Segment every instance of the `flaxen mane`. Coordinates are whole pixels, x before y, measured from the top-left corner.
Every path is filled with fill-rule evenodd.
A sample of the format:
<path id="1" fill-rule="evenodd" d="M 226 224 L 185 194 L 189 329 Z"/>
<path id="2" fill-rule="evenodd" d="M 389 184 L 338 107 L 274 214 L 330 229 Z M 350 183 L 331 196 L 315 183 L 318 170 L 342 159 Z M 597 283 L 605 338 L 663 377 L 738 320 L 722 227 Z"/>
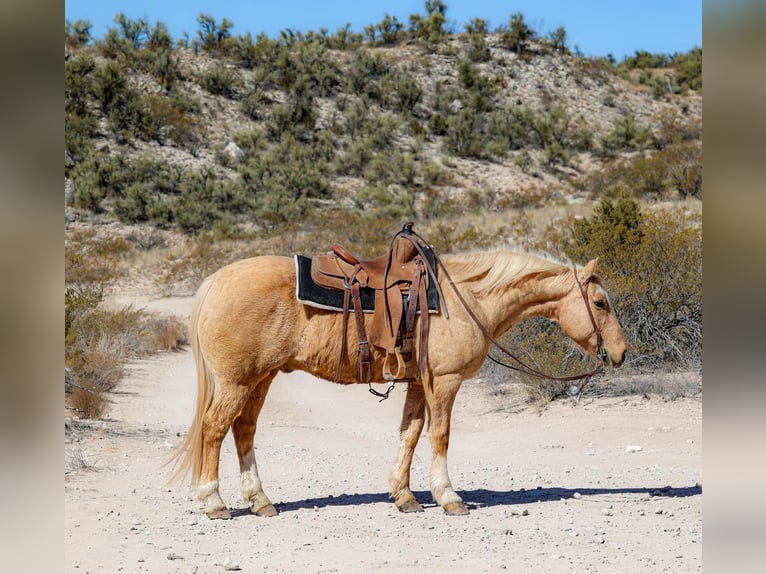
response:
<path id="1" fill-rule="evenodd" d="M 544 259 L 533 255 L 508 251 L 482 252 L 445 255 L 443 259 L 449 268 L 452 278 L 457 282 L 477 282 L 472 288 L 473 293 L 488 293 L 521 282 L 524 278 L 532 276 L 560 276 L 562 281 L 568 281 L 571 268 L 561 263 Z"/>

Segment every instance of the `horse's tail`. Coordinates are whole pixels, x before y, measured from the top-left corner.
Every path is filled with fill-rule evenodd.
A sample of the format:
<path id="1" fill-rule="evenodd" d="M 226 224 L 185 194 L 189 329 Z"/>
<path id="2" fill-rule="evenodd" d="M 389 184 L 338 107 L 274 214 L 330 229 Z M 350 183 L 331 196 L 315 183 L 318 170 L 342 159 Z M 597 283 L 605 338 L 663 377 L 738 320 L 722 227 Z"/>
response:
<path id="1" fill-rule="evenodd" d="M 180 460 L 176 469 L 169 482 L 173 482 L 183 478 L 191 471 L 191 483 L 194 488 L 198 484 L 202 470 L 203 438 L 203 418 L 212 402 L 215 385 L 215 378 L 207 362 L 200 346 L 199 333 L 199 316 L 206 297 L 213 282 L 213 276 L 206 278 L 198 289 L 191 318 L 191 335 L 192 349 L 196 365 L 198 389 L 194 418 L 185 439 L 167 463 L 174 463 Z"/>

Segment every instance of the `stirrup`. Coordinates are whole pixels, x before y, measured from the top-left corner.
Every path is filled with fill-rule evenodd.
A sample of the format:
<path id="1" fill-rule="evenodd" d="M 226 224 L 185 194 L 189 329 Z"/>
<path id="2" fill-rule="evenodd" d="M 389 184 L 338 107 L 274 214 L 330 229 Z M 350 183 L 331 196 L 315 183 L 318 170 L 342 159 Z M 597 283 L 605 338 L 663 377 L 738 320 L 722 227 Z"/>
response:
<path id="1" fill-rule="evenodd" d="M 393 353 L 388 353 L 384 362 L 383 369 L 383 376 L 386 381 L 391 381 L 410 380 L 414 379 L 413 375 L 412 352 L 403 352 L 401 347 L 397 347 Z M 396 358 L 396 372 L 392 373 L 391 369 L 392 357 Z"/>

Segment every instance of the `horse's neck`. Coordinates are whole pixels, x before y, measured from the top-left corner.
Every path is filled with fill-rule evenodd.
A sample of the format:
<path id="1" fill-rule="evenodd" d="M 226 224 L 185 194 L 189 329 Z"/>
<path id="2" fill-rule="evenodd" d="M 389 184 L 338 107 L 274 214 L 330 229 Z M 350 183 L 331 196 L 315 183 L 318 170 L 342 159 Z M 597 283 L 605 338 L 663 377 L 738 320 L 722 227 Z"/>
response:
<path id="1" fill-rule="evenodd" d="M 484 295 L 477 295 L 477 299 L 487 322 L 486 327 L 497 337 L 501 335 L 520 322 L 533 317 L 544 317 L 556 321 L 558 317 L 559 302 L 567 293 L 552 276 L 542 278 L 532 278 L 525 281 L 519 286 L 509 286 Z"/>

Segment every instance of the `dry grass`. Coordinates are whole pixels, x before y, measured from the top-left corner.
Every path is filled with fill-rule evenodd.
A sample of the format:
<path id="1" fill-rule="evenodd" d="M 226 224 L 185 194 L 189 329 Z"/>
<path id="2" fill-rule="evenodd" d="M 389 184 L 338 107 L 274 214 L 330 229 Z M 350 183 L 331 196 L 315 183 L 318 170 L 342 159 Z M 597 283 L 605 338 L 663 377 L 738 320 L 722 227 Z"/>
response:
<path id="1" fill-rule="evenodd" d="M 96 418 L 104 415 L 109 405 L 108 393 L 118 385 L 124 374 L 124 366 L 130 360 L 162 351 L 177 350 L 188 343 L 188 331 L 184 322 L 176 317 L 148 313 L 128 307 L 114 311 L 99 308 L 83 311 L 74 319 L 67 338 L 66 359 L 69 375 L 67 406 L 80 416 L 86 418 Z"/>
<path id="2" fill-rule="evenodd" d="M 66 472 L 67 474 L 80 471 L 91 472 L 99 470 L 97 466 L 86 459 L 82 451 L 78 448 L 72 448 L 66 452 Z"/>

